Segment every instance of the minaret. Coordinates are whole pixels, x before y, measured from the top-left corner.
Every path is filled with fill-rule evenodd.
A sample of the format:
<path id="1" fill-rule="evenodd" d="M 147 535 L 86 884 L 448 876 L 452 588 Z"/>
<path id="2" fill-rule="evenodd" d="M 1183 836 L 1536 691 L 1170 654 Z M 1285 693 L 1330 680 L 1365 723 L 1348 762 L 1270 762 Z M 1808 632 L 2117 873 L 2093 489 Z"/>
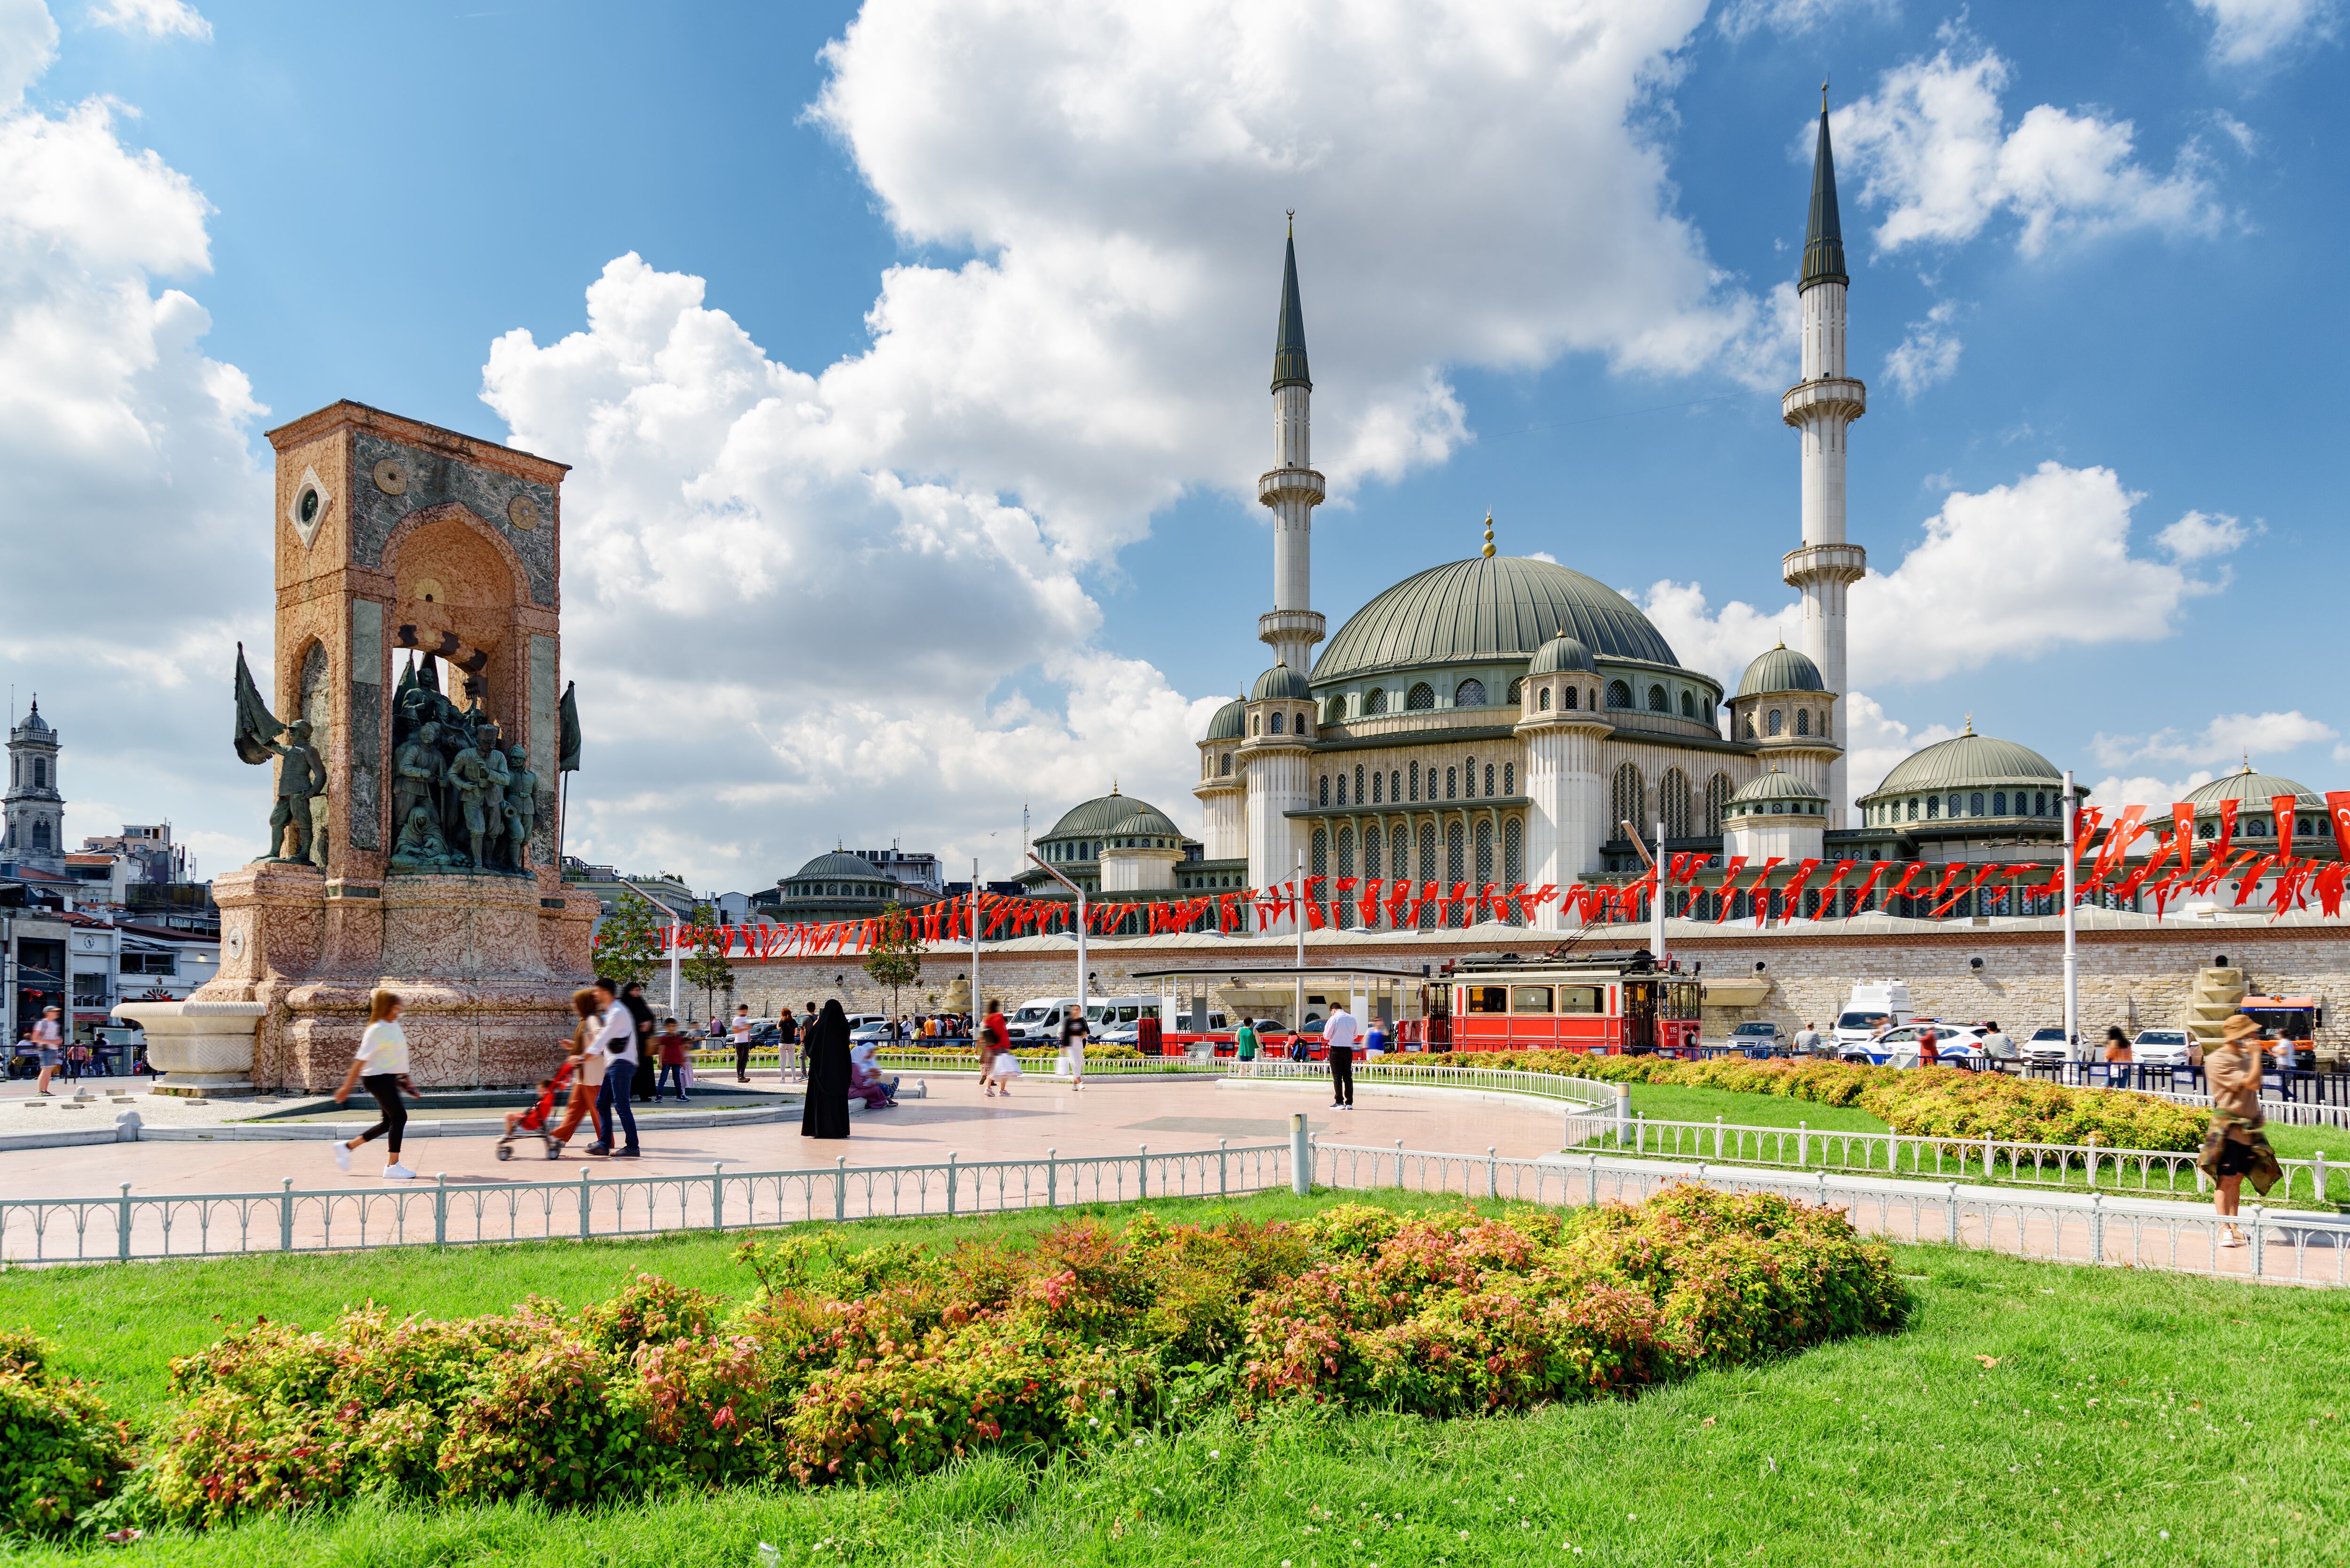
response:
<path id="1" fill-rule="evenodd" d="M 1802 379 L 1783 396 L 1783 419 L 1802 434 L 1802 546 L 1783 557 L 1783 578 L 1802 593 L 1801 648 L 1817 668 L 1829 691 L 1842 698 L 1846 688 L 1846 588 L 1865 576 L 1866 551 L 1846 541 L 1846 445 L 1849 425 L 1865 412 L 1865 385 L 1846 374 L 1846 311 L 1848 279 L 1842 244 L 1824 83 L 1809 221 L 1799 286 L 1802 317 Z M 1843 828 L 1847 817 L 1846 763 L 1840 752 L 1828 774 L 1829 827 Z"/>
<path id="2" fill-rule="evenodd" d="M 1259 499 L 1274 513 L 1274 608 L 1260 618 L 1260 639 L 1274 649 L 1277 660 L 1303 677 L 1310 671 L 1314 647 L 1326 635 L 1325 618 L 1310 607 L 1310 535 L 1313 508 L 1324 501 L 1324 477 L 1310 466 L 1310 380 L 1295 254 L 1293 213 L 1291 235 L 1287 243 L 1272 387 L 1276 420 L 1276 467 L 1259 478 Z"/>

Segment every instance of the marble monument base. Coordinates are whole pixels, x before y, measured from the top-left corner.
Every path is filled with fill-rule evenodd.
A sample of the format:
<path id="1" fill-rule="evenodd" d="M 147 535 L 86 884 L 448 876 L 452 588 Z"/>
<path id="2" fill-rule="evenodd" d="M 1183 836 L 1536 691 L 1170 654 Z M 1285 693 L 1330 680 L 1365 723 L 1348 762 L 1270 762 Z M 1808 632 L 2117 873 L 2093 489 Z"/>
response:
<path id="1" fill-rule="evenodd" d="M 257 1003 L 249 1081 L 281 1092 L 328 1092 L 342 1083 L 366 1024 L 370 993 L 380 987 L 401 996 L 412 1079 L 420 1088 L 530 1085 L 551 1073 L 576 1021 L 571 993 L 591 977 L 594 898 L 545 891 L 550 878 L 462 874 L 396 875 L 370 883 L 345 882 L 309 866 L 260 861 L 214 879 L 213 895 L 223 917 L 222 972 L 189 999 L 190 1003 Z"/>
<path id="2" fill-rule="evenodd" d="M 165 1076 L 148 1092 L 168 1097 L 227 1098 L 251 1096 L 258 1093 L 251 1078 L 258 1023 L 266 1009 L 253 1002 L 198 1002 L 192 1000 L 124 1003 L 115 1012 L 140 1025 L 146 1039 L 146 1059 L 152 1069 Z"/>

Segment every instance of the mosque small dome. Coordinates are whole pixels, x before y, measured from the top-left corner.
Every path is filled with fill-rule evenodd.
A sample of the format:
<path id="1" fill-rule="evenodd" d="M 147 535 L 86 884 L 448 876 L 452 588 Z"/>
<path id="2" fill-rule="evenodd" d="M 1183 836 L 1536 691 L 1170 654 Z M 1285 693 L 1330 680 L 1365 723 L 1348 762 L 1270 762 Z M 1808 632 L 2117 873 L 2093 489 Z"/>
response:
<path id="1" fill-rule="evenodd" d="M 1214 742 L 1243 739 L 1245 733 L 1244 711 L 1245 699 L 1237 697 L 1220 707 L 1212 717 L 1203 740 L 1207 742 Z"/>
<path id="2" fill-rule="evenodd" d="M 1781 645 L 1766 651 L 1749 664 L 1742 679 L 1736 695 L 1740 699 L 1769 693 L 1825 691 L 1825 683 L 1816 665 L 1806 655 Z"/>
<path id="3" fill-rule="evenodd" d="M 1523 557 L 1482 556 L 1430 568 L 1388 587 L 1351 616 L 1326 645 L 1314 669 L 1314 680 L 1325 682 L 1437 665 L 1511 660 L 1533 656 L 1544 643 L 1563 634 L 1580 641 L 1591 655 L 1679 668 L 1680 662 L 1660 633 L 1625 597 L 1594 578 L 1555 563 Z"/>
<path id="4" fill-rule="evenodd" d="M 1866 800 L 1914 791 L 1933 792 L 1980 785 L 2062 783 L 2062 773 L 2039 753 L 2016 742 L 1974 733 L 1970 728 L 1965 733 L 1922 748 L 1896 765 Z"/>
<path id="5" fill-rule="evenodd" d="M 1730 798 L 1731 805 L 1774 801 L 1804 801 L 1824 805 L 1826 798 L 1824 794 L 1794 775 L 1773 769 L 1760 775 L 1737 790 Z"/>
<path id="6" fill-rule="evenodd" d="M 1574 637 L 1563 634 L 1547 640 L 1536 652 L 1529 666 L 1528 676 L 1539 676 L 1572 672 L 1593 673 L 1594 666 L 1589 651 L 1582 642 Z"/>
<path id="7" fill-rule="evenodd" d="M 2188 793 L 2186 799 L 2200 808 L 2216 809 L 2221 802 L 2231 799 L 2268 806 L 2276 795 L 2293 794 L 2300 805 L 2324 809 L 2325 803 L 2322 796 L 2290 778 L 2254 771 L 2247 760 L 2241 770 L 2205 784 Z"/>
<path id="8" fill-rule="evenodd" d="M 1260 676 L 1253 688 L 1250 701 L 1305 701 L 1311 696 L 1305 677 L 1281 661 Z"/>

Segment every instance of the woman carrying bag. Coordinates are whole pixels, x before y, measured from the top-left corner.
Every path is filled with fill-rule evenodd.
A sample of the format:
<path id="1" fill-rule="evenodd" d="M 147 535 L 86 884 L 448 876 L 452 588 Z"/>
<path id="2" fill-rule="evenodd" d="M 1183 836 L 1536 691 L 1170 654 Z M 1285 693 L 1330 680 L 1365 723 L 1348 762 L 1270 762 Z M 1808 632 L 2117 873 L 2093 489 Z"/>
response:
<path id="1" fill-rule="evenodd" d="M 1080 1008 L 1071 1012 L 1062 1027 L 1057 1075 L 1071 1077 L 1073 1091 L 1082 1090 L 1085 1066 L 1085 1046 L 1089 1035 L 1089 1026 L 1084 1011 Z"/>
<path id="2" fill-rule="evenodd" d="M 2259 1023 L 2243 1012 L 2227 1019 L 2221 1043 L 2206 1056 L 2207 1085 L 2212 1100 L 2212 1117 L 2196 1163 L 2215 1184 L 2215 1210 L 2229 1222 L 2220 1246 L 2231 1249 L 2247 1244 L 2244 1233 L 2232 1220 L 2238 1212 L 2241 1184 L 2249 1175 L 2258 1194 L 2263 1196 L 2282 1179 L 2282 1169 L 2262 1129 L 2265 1121 L 2260 1102 L 2262 1065 Z"/>

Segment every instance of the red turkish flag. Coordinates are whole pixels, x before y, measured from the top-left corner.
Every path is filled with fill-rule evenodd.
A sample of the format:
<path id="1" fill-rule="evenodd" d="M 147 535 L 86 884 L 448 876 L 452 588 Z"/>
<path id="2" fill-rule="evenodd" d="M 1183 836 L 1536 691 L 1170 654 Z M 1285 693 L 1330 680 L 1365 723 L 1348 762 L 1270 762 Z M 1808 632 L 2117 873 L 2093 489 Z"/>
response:
<path id="1" fill-rule="evenodd" d="M 2328 791 L 2324 796 L 2338 853 L 2345 864 L 2350 864 L 2350 791 Z"/>
<path id="2" fill-rule="evenodd" d="M 2092 886 L 2104 882 L 2110 872 L 2119 869 L 2124 864 L 2128 848 L 2145 830 L 2141 821 L 2146 808 L 2140 804 L 2126 806 L 2107 835 L 2098 856 L 2090 882 Z"/>
<path id="3" fill-rule="evenodd" d="M 2234 907 L 2243 907 L 2252 889 L 2272 867 L 2277 863 L 2279 857 L 2271 854 L 2261 856 L 2238 881 L 2238 892 L 2234 903 Z"/>
<path id="4" fill-rule="evenodd" d="M 2225 858 L 2230 846 L 2240 803 L 2232 799 L 2220 801 L 2220 819 L 2218 838 L 2214 853 L 2216 857 Z"/>
<path id="5" fill-rule="evenodd" d="M 1362 892 L 1357 903 L 1357 912 L 1365 929 L 1376 928 L 1382 897 L 1383 878 L 1366 878 L 1362 884 Z"/>
<path id="6" fill-rule="evenodd" d="M 2193 869 L 2193 846 L 2195 836 L 2195 807 L 2191 802 L 2178 802 L 2172 805 L 2174 854 L 2178 862 L 2178 870 L 2191 875 Z"/>
<path id="7" fill-rule="evenodd" d="M 1317 877 L 1309 878 L 1305 885 L 1305 908 L 1311 929 L 1323 929 L 1326 924 L 1323 905 L 1315 889 L 1326 879 Z"/>
<path id="8" fill-rule="evenodd" d="M 2323 912 L 2329 918 L 2338 918 L 2342 912 L 2345 880 L 2350 880 L 2350 863 L 2335 862 L 2319 867 L 2315 873 L 2314 882 Z M 2336 797 L 2329 793 L 2329 805 Z"/>
<path id="9" fill-rule="evenodd" d="M 2281 858 L 2290 861 L 2294 841 L 2297 813 L 2299 807 L 2298 796 L 2292 794 L 2278 794 L 2272 799 L 2275 836 Z"/>
<path id="10" fill-rule="evenodd" d="M 1913 896 L 1911 886 L 1917 876 L 1928 868 L 1923 863 L 1912 862 L 1904 868 L 1898 880 L 1887 888 L 1880 898 L 1879 909 L 1889 911 L 1892 901 L 1896 897 Z"/>

